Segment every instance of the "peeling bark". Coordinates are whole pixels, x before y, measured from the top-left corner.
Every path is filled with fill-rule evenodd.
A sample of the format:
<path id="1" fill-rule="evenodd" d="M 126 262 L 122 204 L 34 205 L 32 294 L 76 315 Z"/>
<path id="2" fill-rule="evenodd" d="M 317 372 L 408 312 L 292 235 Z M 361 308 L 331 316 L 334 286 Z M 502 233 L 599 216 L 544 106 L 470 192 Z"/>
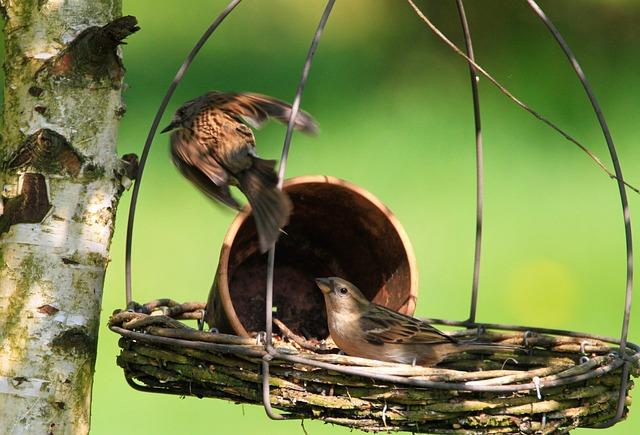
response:
<path id="1" fill-rule="evenodd" d="M 80 171 L 82 163 L 82 159 L 67 140 L 61 135 L 49 129 L 42 129 L 29 136 L 12 157 L 8 160 L 4 166 L 7 171 L 17 171 L 26 169 L 30 167 L 35 170 L 41 173 L 61 174 L 65 172 L 76 177 Z M 38 111 L 39 106 L 35 106 L 34 110 Z"/>
<path id="2" fill-rule="evenodd" d="M 0 6 L 5 19 L 6 75 L 3 112 L 4 122 L 0 159 L 3 163 L 3 215 L 0 220 L 0 301 L 0 433 L 18 434 L 51 433 L 85 433 L 89 431 L 91 394 L 103 283 L 117 205 L 125 181 L 131 178 L 130 165 L 116 156 L 117 122 L 124 112 L 121 90 L 124 70 L 116 48 L 123 38 L 137 30 L 135 17 L 121 17 L 121 0 L 36 0 L 0 1 Z"/>
<path id="3" fill-rule="evenodd" d="M 51 204 L 49 202 L 45 177 L 41 174 L 35 173 L 25 173 L 21 179 L 21 187 L 18 196 L 8 199 L 3 205 L 3 212 L 0 218 L 0 234 L 7 232 L 11 226 L 20 223 L 39 223 L 44 220 L 51 208 Z"/>

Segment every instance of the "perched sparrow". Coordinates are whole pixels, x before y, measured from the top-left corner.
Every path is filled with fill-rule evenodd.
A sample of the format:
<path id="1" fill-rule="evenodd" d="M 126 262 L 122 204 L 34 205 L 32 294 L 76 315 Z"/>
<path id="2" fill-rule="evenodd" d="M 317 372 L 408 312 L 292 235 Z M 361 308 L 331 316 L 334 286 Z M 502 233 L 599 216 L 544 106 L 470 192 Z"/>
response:
<path id="1" fill-rule="evenodd" d="M 229 185 L 237 186 L 246 196 L 251 206 L 258 233 L 261 251 L 265 252 L 277 240 L 280 230 L 288 221 L 292 206 L 288 196 L 277 188 L 277 176 L 274 170 L 276 160 L 263 160 L 256 155 L 254 132 L 246 124 L 258 129 L 271 117 L 285 123 L 289 122 L 292 107 L 286 103 L 267 96 L 249 93 L 230 93 L 213 91 L 187 102 L 177 110 L 170 124 L 161 132 L 174 131 L 171 136 L 171 152 L 173 161 L 183 175 L 208 196 L 236 209 L 241 207 L 231 194 Z M 317 126 L 313 118 L 301 110 L 296 118 L 295 128 L 306 133 L 317 133 Z"/>
<path id="2" fill-rule="evenodd" d="M 509 346 L 464 342 L 460 342 L 422 321 L 399 313 L 371 302 L 367 300 L 356 286 L 346 280 L 336 277 L 315 279 L 317 284 L 324 294 L 329 332 L 336 345 L 345 353 L 352 356 L 406 364 L 430 366 L 437 364 L 449 354 L 467 351 L 489 351 L 502 348 L 517 349 L 517 346 Z"/>

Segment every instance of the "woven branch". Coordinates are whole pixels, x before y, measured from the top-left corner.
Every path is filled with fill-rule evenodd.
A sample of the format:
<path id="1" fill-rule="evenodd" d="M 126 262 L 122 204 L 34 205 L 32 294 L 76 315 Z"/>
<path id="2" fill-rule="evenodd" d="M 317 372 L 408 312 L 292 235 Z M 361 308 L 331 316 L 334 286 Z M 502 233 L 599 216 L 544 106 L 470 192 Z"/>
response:
<path id="1" fill-rule="evenodd" d="M 534 334 L 525 337 L 522 332 L 484 332 L 481 339 L 499 343 L 530 344 L 530 353 L 458 354 L 436 367 L 417 367 L 333 354 L 322 354 L 309 351 L 309 345 L 292 336 L 291 341 L 276 336 L 274 343 L 279 352 L 361 370 L 364 376 L 349 375 L 319 368 L 275 359 L 270 362 L 270 398 L 272 406 L 298 418 L 310 418 L 367 431 L 410 431 L 416 433 L 563 433 L 577 427 L 591 427 L 612 418 L 615 414 L 621 379 L 620 368 L 606 371 L 615 358 L 608 343 L 592 339 Z M 131 385 L 141 390 L 180 395 L 219 398 L 239 403 L 261 404 L 261 363 L 265 350 L 255 339 L 195 330 L 165 314 L 170 313 L 183 318 L 196 318 L 201 305 L 192 303 L 193 313 L 173 303 L 170 311 L 154 303 L 148 313 L 115 312 L 109 322 L 110 328 L 124 336 L 118 342 L 122 349 L 117 361 Z M 412 387 L 374 380 L 366 375 L 384 374 L 463 385 L 511 385 L 531 383 L 534 378 L 539 379 L 541 390 L 540 400 L 535 389 L 512 392 L 479 392 Z M 597 377 L 548 388 L 544 384 L 578 375 L 587 375 L 595 370 Z M 636 377 L 639 371 L 636 357 L 632 373 Z"/>

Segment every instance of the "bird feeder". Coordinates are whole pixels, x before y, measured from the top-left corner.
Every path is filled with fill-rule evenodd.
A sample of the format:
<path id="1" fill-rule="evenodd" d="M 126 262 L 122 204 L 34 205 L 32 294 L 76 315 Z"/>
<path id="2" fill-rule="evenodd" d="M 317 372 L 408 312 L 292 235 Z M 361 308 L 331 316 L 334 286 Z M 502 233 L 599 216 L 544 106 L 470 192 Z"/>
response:
<path id="1" fill-rule="evenodd" d="M 417 15 L 469 64 L 476 126 L 476 149 L 478 160 L 476 257 L 469 319 L 461 321 L 435 320 L 431 323 L 459 327 L 450 334 L 461 339 L 479 338 L 484 342 L 522 346 L 526 353 L 510 354 L 501 347 L 489 354 L 456 353 L 435 367 L 421 367 L 346 356 L 325 341 L 327 330 L 318 326 L 319 316 L 309 323 L 304 320 L 318 314 L 319 292 L 312 294 L 313 277 L 338 273 L 358 284 L 372 300 L 411 315 L 417 292 L 414 258 L 407 238 L 396 219 L 373 197 L 357 186 L 329 177 L 303 177 L 283 184 L 295 206 L 287 232 L 267 255 L 258 254 L 255 229 L 248 211 L 242 212 L 232 224 L 225 239 L 210 302 L 181 304 L 165 298 L 142 305 L 131 302 L 131 248 L 136 204 L 142 172 L 156 130 L 173 91 L 206 40 L 241 0 L 233 0 L 210 26 L 178 72 L 155 117 L 140 160 L 141 165 L 132 196 L 127 235 L 126 272 L 128 309 L 115 312 L 109 320 L 110 329 L 121 336 L 118 360 L 128 383 L 137 390 L 174 395 L 218 398 L 240 403 L 261 404 L 272 419 L 310 418 L 367 431 L 397 431 L 451 433 L 565 433 L 576 427 L 605 428 L 625 418 L 629 404 L 630 376 L 640 374 L 640 347 L 627 340 L 633 272 L 631 228 L 625 184 L 615 148 L 603 115 L 583 73 L 565 41 L 534 0 L 526 0 L 562 48 L 583 85 L 607 140 L 615 172 L 610 174 L 618 184 L 625 222 L 627 277 L 622 331 L 619 339 L 578 332 L 526 326 L 483 323 L 476 320 L 482 215 L 482 148 L 477 77 L 480 72 L 516 103 L 581 147 L 578 141 L 517 99 L 475 62 L 462 0 L 456 0 L 465 39 L 464 52 L 447 39 L 410 0 Z M 329 0 L 319 23 L 303 69 L 283 147 L 279 177 L 283 181 L 293 125 L 312 60 L 335 0 Z M 338 220 L 327 215 L 325 200 L 340 208 L 341 201 L 350 203 Z M 189 326 L 185 321 L 197 319 L 202 326 L 204 320 L 219 330 L 209 332 Z M 245 304 L 236 292 L 248 293 L 260 312 Z M 347 239 L 345 253 L 335 249 L 335 241 Z M 272 333 L 272 322 L 277 323 L 279 334 Z M 273 319 L 274 300 L 278 310 Z"/>
<path id="2" fill-rule="evenodd" d="M 277 318 L 298 334 L 321 339 L 328 337 L 323 296 L 316 286 L 314 278 L 320 276 L 342 276 L 359 283 L 365 295 L 372 301 L 408 315 L 413 315 L 417 293 L 417 270 L 412 247 L 404 230 L 393 214 L 372 194 L 349 182 L 328 176 L 304 176 L 285 181 L 284 187 L 294 206 L 290 220 L 279 242 L 275 260 L 274 283 L 274 304 L 277 308 Z M 265 318 L 266 256 L 260 253 L 255 224 L 249 209 L 235 217 L 224 239 L 217 271 L 207 308 L 207 323 L 220 331 L 247 337 L 251 332 L 265 331 Z"/>

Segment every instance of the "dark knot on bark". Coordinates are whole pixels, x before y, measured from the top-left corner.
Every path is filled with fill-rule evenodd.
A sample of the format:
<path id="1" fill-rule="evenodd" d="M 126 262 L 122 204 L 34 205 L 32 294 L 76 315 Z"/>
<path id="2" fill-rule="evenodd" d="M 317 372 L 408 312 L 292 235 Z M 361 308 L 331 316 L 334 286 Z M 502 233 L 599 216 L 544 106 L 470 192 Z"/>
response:
<path id="1" fill-rule="evenodd" d="M 45 70 L 54 76 L 88 76 L 95 79 L 108 78 L 115 82 L 119 82 L 122 78 L 125 69 L 117 52 L 117 46 L 125 44 L 124 39 L 140 29 L 134 16 L 125 16 L 116 19 L 103 26 L 93 26 L 84 30 L 58 55 L 47 62 L 39 69 L 38 74 Z"/>
<path id="2" fill-rule="evenodd" d="M 3 164 L 6 171 L 16 171 L 27 168 L 30 168 L 36 172 L 50 174 L 61 174 L 66 173 L 73 176 L 77 176 L 80 171 L 82 163 L 82 158 L 69 143 L 65 137 L 55 131 L 48 129 L 40 129 L 26 138 L 25 140 L 12 156 Z"/>

